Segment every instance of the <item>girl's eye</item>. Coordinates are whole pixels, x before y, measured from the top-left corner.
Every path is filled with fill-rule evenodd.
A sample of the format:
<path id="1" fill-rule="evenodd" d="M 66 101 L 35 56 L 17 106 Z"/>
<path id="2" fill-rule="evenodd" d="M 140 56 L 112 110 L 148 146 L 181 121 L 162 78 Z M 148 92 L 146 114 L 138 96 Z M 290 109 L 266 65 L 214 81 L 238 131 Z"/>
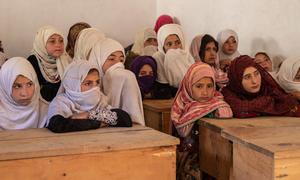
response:
<path id="1" fill-rule="evenodd" d="M 207 87 L 209 88 L 213 88 L 215 86 L 212 84 L 208 84 Z"/>
<path id="2" fill-rule="evenodd" d="M 169 42 L 168 41 L 167 46 L 171 47 L 173 45 L 171 44 L 173 43 Z"/>
<path id="3" fill-rule="evenodd" d="M 248 74 L 244 76 L 243 79 L 248 80 L 250 79 L 251 75 Z"/>
<path id="4" fill-rule="evenodd" d="M 27 85 L 27 87 L 31 87 L 33 84 L 33 82 L 28 82 Z"/>
<path id="5" fill-rule="evenodd" d="M 14 84 L 13 87 L 15 89 L 17 89 L 21 88 L 21 85 L 17 84 Z"/>

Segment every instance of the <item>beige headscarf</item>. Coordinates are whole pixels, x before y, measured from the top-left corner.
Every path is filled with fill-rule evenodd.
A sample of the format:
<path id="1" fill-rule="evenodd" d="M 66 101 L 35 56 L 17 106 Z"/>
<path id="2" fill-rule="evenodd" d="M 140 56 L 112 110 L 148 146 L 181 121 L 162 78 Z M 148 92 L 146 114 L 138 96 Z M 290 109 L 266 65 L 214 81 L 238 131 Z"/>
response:
<path id="1" fill-rule="evenodd" d="M 46 44 L 48 39 L 54 34 L 60 35 L 62 38 L 64 37 L 62 33 L 53 27 L 51 26 L 44 26 L 39 29 L 36 35 L 34 40 L 32 54 L 36 56 L 36 58 L 38 61 L 39 66 L 43 76 L 48 82 L 55 83 L 61 80 L 60 79 L 59 77 L 63 75 L 64 70 L 69 63 L 70 63 L 70 59 L 66 52 L 63 53 L 60 57 L 56 59 L 48 55 L 46 48 Z"/>
<path id="2" fill-rule="evenodd" d="M 238 47 L 238 43 L 239 41 L 238 36 L 236 32 L 230 29 L 226 29 L 218 33 L 217 40 L 219 44 L 219 55 L 220 61 L 227 59 L 233 60 L 237 57 L 240 56 L 238 49 L 231 55 L 229 55 L 225 54 L 222 50 L 222 48 L 224 44 L 227 40 L 229 38 L 232 36 L 234 37 L 237 43 L 237 49 Z"/>
<path id="3" fill-rule="evenodd" d="M 300 67 L 300 58 L 298 57 L 292 57 L 290 58 L 289 58 L 284 61 L 283 62 L 277 74 L 277 78 L 278 82 L 283 89 L 288 93 L 297 91 L 300 92 L 300 82 L 295 82 L 294 79 Z"/>
<path id="4" fill-rule="evenodd" d="M 135 41 L 133 47 L 132 46 L 132 50 L 135 54 L 142 55 L 153 55 L 151 54 L 147 54 L 147 51 L 145 51 L 144 43 L 149 39 L 152 38 L 156 39 L 156 34 L 154 30 L 150 28 L 146 28 L 138 33 L 135 37 Z"/>

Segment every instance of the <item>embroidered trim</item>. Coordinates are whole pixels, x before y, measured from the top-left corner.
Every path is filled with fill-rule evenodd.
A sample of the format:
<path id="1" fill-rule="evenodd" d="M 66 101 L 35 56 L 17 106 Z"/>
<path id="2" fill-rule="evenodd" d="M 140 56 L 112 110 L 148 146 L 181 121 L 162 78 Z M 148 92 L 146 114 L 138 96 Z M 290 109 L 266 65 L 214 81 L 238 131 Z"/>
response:
<path id="1" fill-rule="evenodd" d="M 107 108 L 96 108 L 98 109 L 89 111 L 89 119 L 93 119 L 98 121 L 103 122 L 109 125 L 116 125 L 117 123 L 117 113 L 115 112 L 113 112 Z"/>

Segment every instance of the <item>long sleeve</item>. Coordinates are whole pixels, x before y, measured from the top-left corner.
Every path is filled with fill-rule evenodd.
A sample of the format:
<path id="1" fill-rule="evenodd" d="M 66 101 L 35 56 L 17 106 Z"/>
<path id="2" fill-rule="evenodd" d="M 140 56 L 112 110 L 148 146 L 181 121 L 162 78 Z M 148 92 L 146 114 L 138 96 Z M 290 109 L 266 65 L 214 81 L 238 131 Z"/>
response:
<path id="1" fill-rule="evenodd" d="M 101 123 L 100 121 L 86 119 L 76 120 L 68 118 L 64 118 L 64 117 L 60 115 L 56 115 L 50 118 L 47 128 L 53 132 L 57 133 L 72 132 L 77 131 L 81 131 L 93 129 L 96 129 L 100 127 Z"/>

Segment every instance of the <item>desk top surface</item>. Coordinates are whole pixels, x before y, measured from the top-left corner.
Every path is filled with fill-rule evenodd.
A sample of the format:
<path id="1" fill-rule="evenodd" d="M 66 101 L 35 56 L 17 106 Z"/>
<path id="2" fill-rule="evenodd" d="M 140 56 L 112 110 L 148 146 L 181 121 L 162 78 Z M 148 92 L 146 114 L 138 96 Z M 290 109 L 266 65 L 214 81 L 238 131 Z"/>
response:
<path id="1" fill-rule="evenodd" d="M 74 154 L 95 153 L 101 152 L 127 150 L 145 148 L 150 148 L 164 146 L 173 146 L 179 143 L 179 139 L 146 127 L 137 125 L 131 128 L 100 128 L 95 130 L 67 133 L 53 133 L 46 129 L 33 129 L 9 131 L 4 131 L 0 132 L 0 160 L 6 160 L 53 156 Z"/>
<path id="2" fill-rule="evenodd" d="M 171 111 L 172 103 L 173 103 L 173 99 L 160 99 L 162 100 L 156 99 L 146 99 L 144 100 L 143 101 L 143 107 L 147 109 L 159 112 L 167 111 Z"/>
<path id="3" fill-rule="evenodd" d="M 258 117 L 260 118 L 242 119 L 219 120 L 213 119 L 204 119 L 199 122 L 201 126 L 202 125 L 221 133 L 223 137 L 231 141 L 239 143 L 266 154 L 270 156 L 274 156 L 276 158 L 300 157 L 300 118 L 288 117 Z"/>

